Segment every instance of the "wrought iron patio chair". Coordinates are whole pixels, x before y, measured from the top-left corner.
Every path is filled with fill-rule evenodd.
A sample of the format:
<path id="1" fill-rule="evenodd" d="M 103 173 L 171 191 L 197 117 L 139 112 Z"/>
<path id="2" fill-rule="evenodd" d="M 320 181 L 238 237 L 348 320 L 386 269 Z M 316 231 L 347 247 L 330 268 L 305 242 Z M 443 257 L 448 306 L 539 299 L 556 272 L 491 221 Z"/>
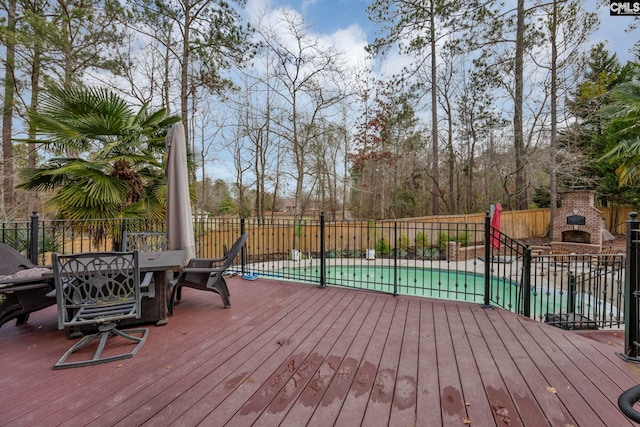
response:
<path id="1" fill-rule="evenodd" d="M 123 246 L 122 244 L 123 251 L 129 251 L 138 250 L 141 252 L 150 252 L 165 251 L 167 247 L 166 233 L 162 232 L 151 232 L 147 231 L 143 232 L 125 232 L 123 234 Z"/>
<path id="2" fill-rule="evenodd" d="M 58 312 L 58 328 L 62 329 L 85 325 L 94 325 L 99 329 L 96 333 L 85 336 L 65 353 L 53 367 L 56 369 L 92 365 L 132 357 L 140 348 L 145 341 L 148 333 L 147 328 L 130 329 L 126 331 L 117 329 L 117 323 L 123 319 L 141 318 L 141 301 L 139 259 L 138 251 L 132 252 L 105 252 L 64 255 L 52 254 Z M 136 346 L 129 353 L 104 352 L 109 336 L 120 336 Z M 91 358 L 78 358 L 75 354 L 84 355 L 87 351 L 79 352 L 98 338 L 99 342 Z M 73 361 L 67 361 L 73 355 Z"/>
<path id="3" fill-rule="evenodd" d="M 196 289 L 218 293 L 221 297 L 225 308 L 230 307 L 230 294 L 224 276 L 227 270 L 231 265 L 234 259 L 242 249 L 248 237 L 248 233 L 243 233 L 234 243 L 229 251 L 222 258 L 194 258 L 190 260 L 188 264 L 180 273 L 175 281 L 169 304 L 169 314 L 173 316 L 173 309 L 177 293 L 179 296 L 181 287 L 188 287 Z"/>
<path id="4" fill-rule="evenodd" d="M 123 251 L 128 252 L 136 250 L 140 252 L 152 252 L 165 251 L 167 248 L 167 244 L 166 233 L 162 232 L 151 232 L 147 231 L 143 232 L 128 232 L 124 231 L 123 236 L 122 245 Z M 155 284 L 153 272 L 147 272 L 141 283 L 142 296 L 153 298 L 155 297 Z"/>

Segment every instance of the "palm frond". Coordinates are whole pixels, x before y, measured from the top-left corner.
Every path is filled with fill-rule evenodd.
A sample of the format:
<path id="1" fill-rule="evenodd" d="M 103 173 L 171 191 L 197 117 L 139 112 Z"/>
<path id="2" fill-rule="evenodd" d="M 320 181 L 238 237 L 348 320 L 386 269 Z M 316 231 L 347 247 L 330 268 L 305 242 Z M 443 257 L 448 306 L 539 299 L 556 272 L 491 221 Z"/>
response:
<path id="1" fill-rule="evenodd" d="M 165 201 L 156 198 L 160 194 L 157 189 L 165 184 L 162 162 L 167 125 L 180 121 L 179 117 L 167 117 L 166 110 L 149 111 L 149 105 L 144 105 L 136 112 L 118 95 L 104 88 L 71 87 L 67 88 L 53 85 L 43 94 L 38 111 L 29 112 L 30 123 L 36 130 L 38 137 L 24 141 L 46 144 L 62 153 L 73 153 L 74 158 L 50 159 L 45 165 L 23 176 L 20 188 L 38 191 L 57 191 L 51 202 L 67 219 L 114 218 L 134 212 L 141 216 L 158 215 L 163 209 Z"/>

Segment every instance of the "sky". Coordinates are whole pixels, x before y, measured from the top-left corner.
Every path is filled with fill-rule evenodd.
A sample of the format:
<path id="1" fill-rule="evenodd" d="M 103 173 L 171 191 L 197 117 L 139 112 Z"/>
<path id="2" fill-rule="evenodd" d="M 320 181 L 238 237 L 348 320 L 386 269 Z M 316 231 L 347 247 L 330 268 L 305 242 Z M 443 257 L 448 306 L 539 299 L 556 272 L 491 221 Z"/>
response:
<path id="1" fill-rule="evenodd" d="M 302 16 L 309 27 L 315 33 L 335 39 L 337 48 L 346 52 L 354 58 L 364 57 L 364 47 L 368 42 L 372 42 L 376 34 L 376 26 L 367 18 L 366 7 L 374 0 L 249 0 L 248 5 L 254 12 L 260 10 L 274 11 L 280 8 L 285 8 L 294 10 Z M 616 52 L 622 64 L 633 57 L 629 51 L 635 42 L 640 39 L 640 29 L 631 34 L 625 31 L 633 17 L 610 16 L 608 7 L 609 1 L 583 0 L 583 7 L 588 10 L 598 12 L 600 19 L 600 27 L 598 31 L 593 37 L 593 44 L 599 41 L 608 41 L 607 49 L 612 52 Z"/>
<path id="2" fill-rule="evenodd" d="M 366 8 L 375 0 L 247 0 L 246 11 L 249 21 L 255 26 L 266 19 L 276 23 L 283 10 L 299 14 L 308 28 L 308 35 L 330 43 L 339 51 L 345 53 L 344 57 L 357 69 L 361 69 L 366 64 L 370 64 L 365 48 L 376 36 L 377 26 L 368 19 Z M 588 10 L 598 12 L 600 19 L 599 31 L 593 35 L 590 46 L 600 41 L 607 41 L 607 49 L 611 52 L 615 52 L 622 64 L 634 58 L 630 51 L 635 42 L 640 39 L 640 29 L 631 34 L 624 31 L 633 20 L 631 17 L 609 16 L 609 0 L 583 0 L 584 7 Z M 390 76 L 401 71 L 403 65 L 407 65 L 410 59 L 392 55 L 385 59 L 377 62 L 376 72 L 383 75 Z M 221 173 L 224 179 L 233 180 L 234 173 L 230 170 L 234 162 L 222 162 L 218 164 L 216 160 L 218 173 L 214 174 L 217 179 Z"/>

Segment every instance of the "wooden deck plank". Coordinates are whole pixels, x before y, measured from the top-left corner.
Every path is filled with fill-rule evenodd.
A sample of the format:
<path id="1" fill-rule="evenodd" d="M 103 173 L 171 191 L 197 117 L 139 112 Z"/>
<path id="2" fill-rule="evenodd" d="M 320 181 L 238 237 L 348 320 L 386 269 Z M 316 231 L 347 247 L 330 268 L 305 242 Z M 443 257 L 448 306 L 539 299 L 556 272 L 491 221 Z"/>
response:
<path id="1" fill-rule="evenodd" d="M 472 312 L 472 307 L 468 305 L 447 305 L 447 317 L 450 327 L 453 341 L 457 343 L 456 361 L 460 372 L 461 383 L 469 420 L 474 425 L 488 426 L 495 425 L 508 425 L 515 426 L 519 425 L 517 420 L 512 420 L 509 414 L 514 413 L 515 409 L 507 392 L 505 384 L 500 377 L 498 369 L 487 348 Z M 479 315 L 484 315 L 477 306 L 473 310 Z"/>
<path id="2" fill-rule="evenodd" d="M 310 309 L 316 295 L 318 303 L 323 303 L 325 298 L 331 300 L 333 296 L 316 290 L 310 293 L 307 290 L 296 304 L 282 307 L 278 314 L 270 318 L 262 318 L 262 323 L 258 324 L 253 332 L 245 335 L 241 348 L 221 345 L 217 346 L 224 352 L 224 356 L 227 361 L 223 364 L 215 363 L 216 355 L 207 354 L 204 360 L 200 361 L 192 368 L 192 372 L 185 377 L 176 379 L 170 390 L 173 394 L 150 402 L 157 410 L 151 419 L 162 420 L 166 425 L 178 419 L 187 419 L 185 412 L 190 414 L 193 406 L 197 404 L 208 394 L 208 402 L 213 406 L 226 398 L 228 392 L 238 386 L 244 381 L 256 381 L 251 375 L 251 366 L 258 366 L 267 355 L 274 351 L 274 347 L 270 344 L 291 333 L 292 327 L 289 321 L 303 315 L 303 321 L 308 319 Z M 123 425 L 136 420 L 135 415 L 123 420 Z"/>
<path id="3" fill-rule="evenodd" d="M 297 401 L 293 404 L 280 422 L 280 425 L 285 426 L 289 425 L 293 426 L 306 425 L 313 414 L 313 412 L 327 392 L 330 385 L 341 372 L 341 368 L 345 362 L 349 349 L 367 318 L 376 300 L 376 295 L 371 293 L 363 293 L 363 299 L 346 326 L 311 379 L 307 387 L 301 392 Z"/>
<path id="4" fill-rule="evenodd" d="M 527 424 L 539 426 L 548 425 L 574 425 L 573 420 L 557 400 L 543 394 L 541 401 L 534 395 L 545 389 L 547 383 L 540 378 L 540 373 L 529 357 L 530 353 L 540 351 L 536 346 L 526 348 L 519 344 L 510 328 L 510 324 L 504 321 L 500 314 L 503 310 L 497 308 L 492 310 L 486 310 L 481 313 L 474 311 L 475 318 L 492 357 L 497 365 L 516 411 L 508 414 L 509 418 L 527 420 Z M 501 404 L 506 407 L 509 403 Z"/>
<path id="5" fill-rule="evenodd" d="M 554 425 L 632 425 L 617 409 L 617 398 L 620 392 L 640 381 L 640 368 L 615 356 L 622 348 L 623 333 L 595 331 L 584 333 L 565 331 L 497 309 L 484 310 L 477 304 L 389 295 L 343 288 L 320 289 L 316 286 L 259 279 L 253 283 L 236 278 L 229 281 L 232 288 L 232 308 L 224 310 L 217 295 L 185 289 L 185 297 L 166 327 L 151 327 L 149 338 L 135 358 L 91 367 L 54 371 L 51 366 L 73 342 L 57 329 L 55 306 L 33 313 L 26 325 L 5 324 L 0 330 L 0 365 L 5 370 L 0 378 L 0 426 L 45 425 L 185 425 L 318 425 L 463 425 L 465 417 L 474 425 Z"/>
<path id="6" fill-rule="evenodd" d="M 235 417 L 228 426 L 253 424 L 263 426 L 277 426 L 288 412 L 312 379 L 327 357 L 335 359 L 333 363 L 338 364 L 340 359 L 331 356 L 331 350 L 339 337 L 360 307 L 364 299 L 365 294 L 358 294 L 356 298 L 352 299 L 342 312 L 334 317 L 335 321 L 325 332 L 319 340 L 314 340 L 313 336 L 309 336 L 304 345 L 299 346 L 296 351 L 301 357 L 302 361 L 280 390 L 274 395 L 270 403 L 261 411 L 248 411 L 249 407 L 256 404 L 253 397 L 239 410 L 242 415 L 244 410 L 248 410 L 244 417 Z M 266 395 L 268 390 L 258 390 L 253 396 L 261 396 Z M 329 322 L 330 318 L 324 321 Z"/>
<path id="7" fill-rule="evenodd" d="M 352 385 L 344 400 L 340 411 L 334 425 L 337 426 L 344 426 L 361 425 L 375 380 L 380 361 L 389 332 L 392 318 L 395 311 L 396 304 L 395 300 L 388 300 L 382 309 L 382 313 L 375 325 L 374 330 L 363 354 Z"/>
<path id="8" fill-rule="evenodd" d="M 120 382 L 115 384 L 112 390 L 114 394 L 107 402 L 97 402 L 97 406 L 86 409 L 79 417 L 90 417 L 112 424 L 126 417 L 133 417 L 138 423 L 155 414 L 162 402 L 170 401 L 171 397 L 180 394 L 178 381 L 186 380 L 188 388 L 200 373 L 192 368 L 204 363 L 221 364 L 233 354 L 233 347 L 245 342 L 252 342 L 250 336 L 255 327 L 255 318 L 267 315 L 274 315 L 279 307 L 263 303 L 256 305 L 253 311 L 245 307 L 234 307 L 234 312 L 227 310 L 221 310 L 222 305 L 211 307 L 211 299 L 218 303 L 219 298 L 214 294 L 200 292 L 185 288 L 184 297 L 186 301 L 180 304 L 181 309 L 193 314 L 194 302 L 200 302 L 198 310 L 202 315 L 209 309 L 210 323 L 191 322 L 192 315 L 181 318 L 179 313 L 175 313 L 171 320 L 175 321 L 174 334 L 168 337 L 173 346 L 164 352 L 156 352 L 158 357 L 162 356 L 164 363 L 156 363 L 151 370 L 139 365 L 133 369 L 144 369 L 145 373 L 138 382 L 132 383 L 125 377 L 120 376 Z M 229 326 L 222 327 L 224 320 L 239 315 L 239 321 L 231 326 L 238 334 L 230 334 Z M 192 337 L 206 337 L 195 340 L 196 345 L 185 345 L 194 341 Z M 68 422 L 72 424 L 80 421 L 71 417 Z M 221 353 L 224 348 L 228 353 Z M 296 295 L 291 295 L 294 301 Z"/>
<path id="9" fill-rule="evenodd" d="M 275 336 L 270 335 L 264 344 L 255 349 L 254 356 L 231 373 L 225 372 L 219 375 L 226 374 L 236 382 L 239 375 L 243 379 L 230 393 L 225 383 L 220 383 L 216 376 L 213 382 L 208 378 L 207 385 L 212 388 L 207 392 L 208 386 L 203 387 L 204 394 L 199 391 L 200 399 L 175 420 L 177 425 L 188 425 L 201 422 L 214 411 L 218 423 L 223 424 L 236 415 L 243 405 L 249 403 L 251 398 L 260 399 L 251 401 L 251 411 L 255 407 L 263 411 L 266 400 L 273 397 L 273 393 L 282 387 L 284 379 L 295 372 L 295 368 L 301 363 L 301 354 L 295 353 L 298 347 L 310 335 L 321 333 L 330 323 L 322 321 L 331 313 L 342 310 L 348 302 L 348 298 L 343 298 L 331 290 L 327 292 L 320 292 L 319 311 L 312 311 L 313 301 L 310 300 L 309 308 L 294 318 L 288 315 L 283 319 L 289 324 L 282 332 Z M 266 394 L 253 396 L 261 387 Z"/>
<path id="10" fill-rule="evenodd" d="M 563 334 L 559 334 L 554 328 L 528 328 L 531 334 L 531 338 L 535 340 L 546 355 L 554 354 L 553 363 L 561 374 L 566 377 L 566 381 L 561 381 L 555 376 L 555 380 L 560 387 L 554 387 L 560 398 L 567 401 L 567 406 L 571 410 L 575 408 L 575 412 L 581 412 L 573 416 L 580 423 L 580 417 L 591 417 L 594 426 L 597 419 L 603 425 L 623 425 L 629 421 L 620 413 L 607 414 L 607 408 L 616 403 L 619 395 L 623 390 L 619 387 L 608 387 L 610 384 L 607 378 L 600 376 L 598 385 L 592 381 L 591 377 L 597 373 L 597 369 L 592 362 L 579 353 L 575 351 L 575 347 L 569 344 L 567 339 Z M 598 399 L 594 399 L 593 403 L 589 403 L 582 397 L 591 393 L 600 395 Z M 612 400 L 605 393 L 605 389 L 611 391 L 615 396 Z M 594 414 L 584 412 L 588 407 Z M 597 357 L 598 362 L 602 363 L 602 358 Z M 574 393 L 568 393 L 571 389 Z"/>
<path id="11" fill-rule="evenodd" d="M 441 301 L 430 299 L 423 299 L 419 302 L 421 306 L 420 321 L 419 352 L 417 386 L 417 401 L 416 420 L 432 420 L 434 426 L 442 425 L 442 417 L 440 401 L 440 387 L 439 376 L 437 373 L 437 359 L 436 336 L 435 324 L 440 320 L 434 317 L 434 306 L 441 303 Z"/>
<path id="12" fill-rule="evenodd" d="M 640 382 L 640 366 L 631 362 L 631 367 L 638 368 L 629 370 L 630 363 L 625 361 L 616 354 L 623 353 L 624 345 L 624 331 L 612 332 L 614 331 L 590 331 L 591 333 L 587 335 L 580 333 L 574 335 L 591 337 L 594 335 L 602 334 L 602 338 L 594 339 L 594 341 L 575 338 L 573 333 L 566 336 L 577 349 L 588 357 L 601 356 L 602 363 L 598 365 L 598 369 L 624 391 Z M 593 341 L 600 343 L 604 345 L 593 345 Z"/>
<path id="13" fill-rule="evenodd" d="M 48 414 L 47 418 L 52 421 L 58 418 L 68 419 L 70 424 L 77 422 L 74 415 L 81 420 L 85 420 L 102 415 L 110 409 L 117 407 L 119 416 L 124 416 L 127 404 L 122 404 L 122 400 L 131 405 L 138 398 L 143 398 L 146 394 L 139 394 L 141 390 L 148 390 L 153 387 L 158 379 L 166 377 L 168 371 L 173 366 L 178 366 L 189 361 L 189 358 L 198 352 L 197 347 L 188 351 L 182 351 L 182 345 L 191 342 L 190 334 L 202 335 L 188 322 L 181 329 L 179 319 L 176 315 L 172 330 L 166 331 L 161 339 L 153 333 L 160 330 L 152 326 L 150 336 L 141 350 L 150 355 L 144 360 L 138 357 L 116 364 L 96 365 L 95 370 L 110 368 L 108 373 L 109 383 L 103 382 L 104 372 L 96 371 L 94 376 L 96 379 L 93 390 L 99 390 L 103 398 L 98 398 L 95 393 L 89 393 L 85 392 L 76 396 L 65 396 L 60 398 L 61 405 L 67 399 L 72 398 L 78 408 L 75 413 L 62 405 L 63 409 L 58 410 L 60 415 Z M 199 295 L 197 291 L 189 290 L 184 295 L 188 302 L 182 302 L 190 310 L 196 310 L 202 313 L 211 310 L 213 316 L 218 315 L 224 318 L 230 315 L 230 311 L 220 310 L 223 306 L 216 295 L 207 293 Z M 174 351 L 169 364 L 155 363 L 160 357 L 165 357 L 172 352 L 172 348 L 167 348 L 165 339 L 172 343 Z M 211 326 L 206 332 L 215 339 L 216 334 L 228 335 L 226 331 L 216 330 L 215 325 L 212 331 Z M 138 380 L 133 384 L 130 379 L 130 375 L 138 375 Z M 144 370 L 142 375 L 136 374 L 140 370 Z M 149 364 L 154 367 L 149 369 Z M 105 400 L 105 395 L 110 397 Z"/>
<path id="14" fill-rule="evenodd" d="M 468 419 L 468 415 L 462 391 L 462 387 L 460 379 L 460 373 L 456 364 L 456 359 L 455 344 L 451 336 L 450 326 L 446 320 L 446 313 L 447 301 L 440 304 L 433 304 L 434 311 L 435 331 L 437 362 L 435 368 L 438 374 L 440 387 L 439 392 L 439 396 L 441 409 L 442 425 L 464 425 L 464 420 Z"/>
<path id="15" fill-rule="evenodd" d="M 546 325 L 542 325 L 533 321 L 521 322 L 516 319 L 508 324 L 513 335 L 511 339 L 521 343 L 536 369 L 541 375 L 546 384 L 538 383 L 532 390 L 536 398 L 540 399 L 552 396 L 554 400 L 559 401 L 570 414 L 574 425 L 597 425 L 599 418 L 580 395 L 572 388 L 570 383 L 555 363 L 566 357 L 554 348 L 549 355 L 533 335 L 539 326 L 550 327 Z M 496 314 L 502 317 L 503 312 L 497 310 Z M 561 329 L 554 328 L 549 330 L 555 332 Z M 528 370 L 522 371 L 528 374 Z"/>
<path id="16" fill-rule="evenodd" d="M 391 322 L 388 334 L 377 370 L 369 399 L 363 419 L 363 425 L 372 426 L 384 426 L 389 425 L 390 414 L 397 382 L 399 378 L 397 374 L 403 339 L 406 328 L 408 305 L 408 298 L 398 297 L 396 303 L 396 307 Z M 407 384 L 403 384 L 405 390 Z"/>
<path id="17" fill-rule="evenodd" d="M 609 357 L 615 352 L 612 350 L 607 354 L 603 353 L 592 347 L 588 349 L 589 357 L 585 354 L 583 345 L 590 345 L 581 339 L 575 340 L 573 335 L 563 335 L 562 339 L 557 339 L 557 337 L 545 328 L 539 331 L 547 336 L 547 341 L 553 342 L 566 355 L 568 360 L 572 362 L 575 368 L 581 372 L 601 393 L 613 403 L 617 403 L 617 397 L 627 388 L 637 384 L 637 379 L 628 376 L 621 370 L 615 368 L 616 363 L 627 364 L 617 357 Z"/>
<path id="18" fill-rule="evenodd" d="M 415 424 L 417 407 L 417 386 L 419 363 L 420 331 L 420 319 L 421 309 L 420 300 L 416 299 L 408 299 L 409 305 L 406 318 L 404 332 L 397 365 L 397 379 L 393 399 L 393 403 L 389 420 L 389 425 L 396 425 L 398 426 Z"/>
<path id="19" fill-rule="evenodd" d="M 370 326 L 377 324 L 383 311 L 384 306 L 389 301 L 381 294 L 370 294 L 375 295 L 375 299 L 363 322 L 359 325 L 357 334 L 349 346 L 344 359 L 320 400 L 315 408 L 311 408 L 311 417 L 305 425 L 322 427 L 328 425 L 333 425 L 339 414 L 347 395 L 350 390 L 355 379 L 359 366 L 369 342 L 373 337 L 375 328 Z M 287 416 L 284 421 L 285 425 L 293 427 L 300 425 L 295 422 L 295 418 L 290 420 Z"/>

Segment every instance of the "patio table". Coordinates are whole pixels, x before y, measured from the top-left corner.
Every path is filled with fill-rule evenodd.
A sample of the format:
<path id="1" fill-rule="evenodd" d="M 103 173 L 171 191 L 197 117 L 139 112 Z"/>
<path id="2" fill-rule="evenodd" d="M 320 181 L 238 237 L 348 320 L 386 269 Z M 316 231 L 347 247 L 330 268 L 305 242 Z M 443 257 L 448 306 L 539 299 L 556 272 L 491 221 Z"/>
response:
<path id="1" fill-rule="evenodd" d="M 18 325 L 26 322 L 30 313 L 56 304 L 56 300 L 51 291 L 54 291 L 53 270 L 43 271 L 40 277 L 29 277 L 9 278 L 0 280 L 0 295 L 4 296 L 4 300 L 0 302 L 0 326 L 5 323 L 15 318 Z M 139 256 L 140 273 L 152 272 L 154 276 L 155 288 L 155 296 L 143 296 L 142 303 L 141 318 L 128 320 L 121 323 L 123 326 L 147 323 L 155 323 L 158 327 L 167 323 L 167 286 L 175 270 L 180 269 L 186 252 L 183 250 L 171 250 L 159 252 L 141 252 Z"/>
<path id="2" fill-rule="evenodd" d="M 186 252 L 185 250 L 169 250 L 157 252 L 140 252 L 139 257 L 139 264 L 141 273 L 153 272 L 155 285 L 155 297 L 143 297 L 142 301 L 141 318 L 122 321 L 120 324 L 124 326 L 146 323 L 155 323 L 157 327 L 167 324 L 168 313 L 167 304 L 168 296 L 167 289 L 175 271 L 181 268 Z"/>

